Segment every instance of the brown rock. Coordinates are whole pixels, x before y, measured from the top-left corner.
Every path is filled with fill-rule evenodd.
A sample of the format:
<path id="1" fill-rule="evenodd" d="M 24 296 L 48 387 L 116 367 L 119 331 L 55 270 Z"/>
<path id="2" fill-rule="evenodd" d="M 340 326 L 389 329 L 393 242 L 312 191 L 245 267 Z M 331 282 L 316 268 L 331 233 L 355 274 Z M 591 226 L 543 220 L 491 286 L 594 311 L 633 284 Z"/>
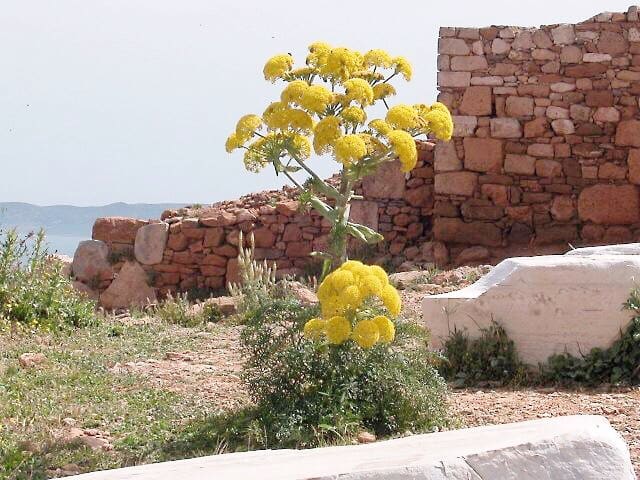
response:
<path id="1" fill-rule="evenodd" d="M 543 137 L 545 133 L 548 129 L 548 122 L 545 117 L 541 117 L 533 120 L 529 122 L 525 123 L 524 130 L 524 134 L 526 138 L 530 138 Z"/>
<path id="2" fill-rule="evenodd" d="M 282 240 L 286 242 L 293 241 L 298 241 L 302 239 L 302 232 L 299 226 L 294 224 L 287 224 L 284 231 L 283 235 Z"/>
<path id="3" fill-rule="evenodd" d="M 572 219 L 576 211 L 572 197 L 566 196 L 556 196 L 553 201 L 551 207 L 550 212 L 555 220 L 564 222 L 568 221 Z"/>
<path id="4" fill-rule="evenodd" d="M 297 242 L 291 242 L 287 244 L 286 252 L 286 256 L 290 258 L 299 257 L 308 257 L 312 250 L 311 242 L 303 241 Z"/>
<path id="5" fill-rule="evenodd" d="M 583 227 L 581 231 L 581 238 L 585 241 L 591 243 L 597 243 L 601 242 L 604 236 L 605 232 L 605 228 L 599 225 L 588 224 Z"/>
<path id="6" fill-rule="evenodd" d="M 451 172 L 447 173 L 440 173 L 435 175 L 434 186 L 436 194 L 469 196 L 473 196 L 478 180 L 478 175 L 471 172 Z"/>
<path id="7" fill-rule="evenodd" d="M 503 185 L 487 184 L 483 184 L 481 187 L 481 191 L 482 195 L 488 197 L 495 205 L 502 206 L 507 206 L 509 203 L 509 191 L 508 187 Z"/>
<path id="8" fill-rule="evenodd" d="M 616 132 L 615 141 L 616 145 L 627 146 L 640 147 L 640 120 L 624 120 L 619 123 Z"/>
<path id="9" fill-rule="evenodd" d="M 465 168 L 472 171 L 500 173 L 501 172 L 504 155 L 503 146 L 503 142 L 496 139 L 466 137 L 463 141 L 465 153 L 464 164 Z"/>
<path id="10" fill-rule="evenodd" d="M 149 223 L 147 221 L 124 217 L 103 217 L 97 219 L 93 225 L 92 236 L 92 240 L 100 240 L 108 244 L 115 243 L 120 243 L 133 244 L 138 228 Z"/>
<path id="11" fill-rule="evenodd" d="M 597 224 L 612 225 L 625 225 L 634 223 L 640 220 L 639 210 L 640 204 L 637 187 L 630 185 L 617 186 L 611 185 L 600 184 L 583 189 L 578 200 L 578 210 L 579 216 L 582 221 L 591 221 Z"/>
<path id="12" fill-rule="evenodd" d="M 464 115 L 473 115 L 478 116 L 487 115 L 491 115 L 493 109 L 492 104 L 492 94 L 491 87 L 487 86 L 471 86 L 466 89 L 459 107 L 459 112 Z"/>
<path id="13" fill-rule="evenodd" d="M 225 233 L 223 227 L 214 227 L 212 228 L 206 228 L 203 243 L 203 247 L 216 247 L 222 245 L 225 237 Z"/>
<path id="14" fill-rule="evenodd" d="M 18 358 L 19 365 L 23 368 L 32 368 L 42 364 L 46 362 L 47 360 L 46 356 L 42 353 L 27 352 L 20 355 Z"/>
<path id="15" fill-rule="evenodd" d="M 640 184 L 640 150 L 635 149 L 631 149 L 629 152 L 627 161 L 629 170 L 629 182 L 636 184 Z"/>
<path id="16" fill-rule="evenodd" d="M 466 223 L 459 219 L 453 218 L 436 218 L 434 221 L 433 233 L 435 239 L 445 242 L 449 242 L 496 247 L 502 245 L 502 232 L 497 226 L 491 223 L 477 222 L 472 222 Z"/>
<path id="17" fill-rule="evenodd" d="M 490 121 L 491 136 L 494 138 L 521 138 L 523 135 L 521 124 L 517 119 L 511 118 L 492 118 Z"/>
<path id="18" fill-rule="evenodd" d="M 167 242 L 167 248 L 177 252 L 182 251 L 186 249 L 189 243 L 187 238 L 184 234 L 180 233 L 170 233 Z"/>
<path id="19" fill-rule="evenodd" d="M 205 226 L 212 227 L 221 227 L 228 226 L 232 225 L 236 223 L 236 215 L 232 213 L 227 211 L 220 210 L 218 211 L 207 212 L 207 216 L 199 219 L 199 223 Z"/>
<path id="20" fill-rule="evenodd" d="M 462 163 L 459 158 L 456 149 L 455 143 L 452 141 L 448 142 L 439 142 L 435 147 L 434 168 L 436 172 L 440 172 L 457 171 L 462 170 Z"/>
<path id="21" fill-rule="evenodd" d="M 534 111 L 534 102 L 533 98 L 525 97 L 509 96 L 506 100 L 506 114 L 511 117 L 528 117 L 533 115 Z"/>
<path id="22" fill-rule="evenodd" d="M 490 254 L 489 250 L 485 247 L 479 246 L 475 246 L 464 249 L 457 257 L 455 262 L 457 266 L 466 265 L 474 265 L 486 262 L 489 258 Z"/>
<path id="23" fill-rule="evenodd" d="M 505 209 L 506 214 L 516 222 L 521 223 L 528 224 L 532 224 L 532 208 L 529 206 L 512 206 Z"/>
<path id="24" fill-rule="evenodd" d="M 561 163 L 555 160 L 540 159 L 536 161 L 535 171 L 537 176 L 546 177 L 558 177 L 562 176 L 563 171 Z"/>
<path id="25" fill-rule="evenodd" d="M 72 271 L 75 278 L 82 282 L 89 284 L 106 280 L 113 278 L 113 270 L 109 258 L 109 248 L 103 241 L 97 240 L 88 240 L 80 242 L 75 252 L 72 265 Z"/>
<path id="26" fill-rule="evenodd" d="M 536 229 L 535 244 L 542 245 L 571 242 L 570 241 L 577 239 L 577 227 L 574 225 L 554 225 L 552 226 L 538 227 Z"/>
<path id="27" fill-rule="evenodd" d="M 522 155 L 508 154 L 505 159 L 504 168 L 505 172 L 521 175 L 532 175 L 535 173 L 536 165 L 536 158 L 528 155 Z"/>
<path id="28" fill-rule="evenodd" d="M 130 308 L 136 306 L 140 307 L 156 301 L 156 293 L 155 289 L 149 286 L 147 273 L 137 262 L 126 262 L 115 279 L 111 284 L 100 296 L 100 305 L 109 310 L 119 308 Z"/>
<path id="29" fill-rule="evenodd" d="M 614 100 L 613 93 L 609 90 L 593 90 L 586 93 L 585 100 L 587 106 L 592 107 L 608 107 L 613 106 Z"/>
<path id="30" fill-rule="evenodd" d="M 365 177 L 362 181 L 364 196 L 372 199 L 376 198 L 393 199 L 398 199 L 403 198 L 406 184 L 405 175 L 400 169 L 399 161 L 383 163 L 378 169 L 375 174 Z"/>
<path id="31" fill-rule="evenodd" d="M 627 168 L 624 166 L 616 164 L 612 162 L 608 162 L 599 166 L 598 174 L 598 178 L 612 180 L 625 180 L 627 173 Z"/>
<path id="32" fill-rule="evenodd" d="M 261 227 L 256 229 L 252 231 L 254 238 L 255 246 L 259 248 L 270 248 L 275 244 L 276 238 L 275 234 L 267 227 Z"/>
<path id="33" fill-rule="evenodd" d="M 416 188 L 406 190 L 404 197 L 408 204 L 414 207 L 429 207 L 433 205 L 433 187 L 430 185 L 423 185 Z M 377 204 L 376 206 L 375 212 L 377 216 Z M 377 221 L 375 230 L 377 230 Z"/>
<path id="34" fill-rule="evenodd" d="M 377 202 L 358 200 L 354 200 L 351 204 L 350 215 L 349 219 L 351 222 L 364 225 L 377 231 L 379 225 L 378 210 L 378 206 Z M 419 202 L 424 199 L 420 199 L 420 192 L 416 192 L 410 197 L 414 200 Z M 406 193 L 413 191 L 420 190 L 422 187 L 417 188 L 419 189 L 407 190 Z M 424 186 L 428 189 L 432 188 L 429 186 Z M 421 193 L 425 193 L 423 189 Z"/>
<path id="35" fill-rule="evenodd" d="M 615 56 L 626 52 L 628 48 L 628 44 L 624 37 L 620 34 L 615 32 L 605 30 L 601 32 L 597 45 L 598 52 L 608 54 Z"/>

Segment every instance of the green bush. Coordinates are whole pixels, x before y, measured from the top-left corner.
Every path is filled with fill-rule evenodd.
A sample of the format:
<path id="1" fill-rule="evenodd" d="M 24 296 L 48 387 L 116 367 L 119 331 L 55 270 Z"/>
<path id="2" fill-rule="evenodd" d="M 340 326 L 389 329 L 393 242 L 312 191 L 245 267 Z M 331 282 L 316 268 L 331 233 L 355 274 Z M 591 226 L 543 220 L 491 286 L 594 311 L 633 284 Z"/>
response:
<path id="1" fill-rule="evenodd" d="M 508 336 L 503 327 L 495 321 L 490 326 L 482 329 L 480 337 L 476 339 L 470 339 L 465 331 L 455 329 L 444 343 L 444 360 L 441 364 L 440 369 L 441 374 L 456 386 L 468 386 L 486 382 L 496 383 L 502 385 L 521 382 L 526 374 L 526 367 L 520 360 L 517 354 L 514 343 Z"/>
<path id="2" fill-rule="evenodd" d="M 264 298 L 247 311 L 241 341 L 246 360 L 243 378 L 256 408 L 256 418 L 262 428 L 264 447 L 310 447 L 342 441 L 363 429 L 385 436 L 409 431 L 418 432 L 430 431 L 447 423 L 445 402 L 446 386 L 435 368 L 436 360 L 426 347 L 424 330 L 398 320 L 396 341 L 390 346 L 379 344 L 368 350 L 362 349 L 352 341 L 336 346 L 307 340 L 302 335 L 303 325 L 318 313 L 317 307 L 304 307 L 296 300 L 289 298 Z"/>
<path id="3" fill-rule="evenodd" d="M 73 289 L 70 280 L 61 273 L 62 264 L 48 253 L 44 244 L 44 233 L 31 234 L 21 238 L 15 230 L 4 232 L 0 231 L 0 328 L 5 327 L 40 328 L 55 330 L 70 326 L 84 326 L 95 321 L 94 304 Z"/>
<path id="4" fill-rule="evenodd" d="M 221 313 L 217 306 L 209 303 L 204 303 L 199 307 L 191 304 L 188 293 L 184 293 L 174 296 L 170 294 L 157 305 L 153 310 L 153 314 L 161 320 L 167 323 L 188 327 L 198 326 L 210 322 L 218 322 L 221 318 Z"/>
<path id="5" fill-rule="evenodd" d="M 608 349 L 595 348 L 585 355 L 577 357 L 567 353 L 551 356 L 541 369 L 544 380 L 567 384 L 578 383 L 592 386 L 603 383 L 640 385 L 640 315 L 640 292 L 636 289 L 631 294 L 625 305 L 627 309 L 634 311 L 635 315 L 625 330 L 620 332 L 620 338 Z"/>

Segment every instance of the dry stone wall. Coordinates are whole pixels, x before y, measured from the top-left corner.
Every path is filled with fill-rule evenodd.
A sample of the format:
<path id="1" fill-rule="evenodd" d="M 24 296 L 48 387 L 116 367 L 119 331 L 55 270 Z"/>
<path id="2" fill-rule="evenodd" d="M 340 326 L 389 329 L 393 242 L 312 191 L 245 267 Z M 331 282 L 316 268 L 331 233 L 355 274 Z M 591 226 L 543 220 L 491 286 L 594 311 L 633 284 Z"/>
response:
<path id="1" fill-rule="evenodd" d="M 517 253 L 537 253 L 566 250 L 568 244 L 624 243 L 640 238 L 640 206 L 637 186 L 640 182 L 640 119 L 638 97 L 640 93 L 640 24 L 637 7 L 632 7 L 625 13 L 603 13 L 576 25 L 552 25 L 535 28 L 494 26 L 486 28 L 441 28 L 439 37 L 438 80 L 441 101 L 449 106 L 455 116 L 455 142 L 437 146 L 435 158 L 435 200 L 433 224 L 433 238 L 447 244 L 453 254 L 468 245 L 484 245 L 500 256 Z"/>
<path id="2" fill-rule="evenodd" d="M 494 263 L 509 256 L 563 253 L 573 245 L 593 245 L 640 240 L 640 108 L 640 21 L 637 7 L 630 7 L 627 13 L 602 13 L 582 23 L 529 28 L 496 26 L 484 28 L 441 28 L 439 41 L 438 74 L 439 98 L 454 114 L 454 139 L 448 143 L 420 142 L 418 167 L 405 176 L 396 164 L 384 165 L 376 175 L 364 179 L 356 190 L 363 198 L 352 206 L 352 219 L 381 231 L 386 241 L 374 250 L 363 252 L 373 260 L 399 266 L 404 262 L 445 264 Z M 125 263 L 133 262 L 141 268 L 126 268 L 130 277 L 139 279 L 142 268 L 158 294 L 199 288 L 216 290 L 237 279 L 238 232 L 254 232 L 257 258 L 275 262 L 281 273 L 304 274 L 310 263 L 309 253 L 325 246 L 329 227 L 316 212 L 300 210 L 294 189 L 253 194 L 199 209 L 192 208 L 165 212 L 160 220 L 147 221 L 118 218 L 97 219 L 92 242 L 83 244 L 76 255 L 76 278 L 99 293 L 111 287 Z M 123 280 L 111 290 L 126 291 L 132 282 Z M 109 304 L 116 305 L 118 300 L 109 294 Z"/>

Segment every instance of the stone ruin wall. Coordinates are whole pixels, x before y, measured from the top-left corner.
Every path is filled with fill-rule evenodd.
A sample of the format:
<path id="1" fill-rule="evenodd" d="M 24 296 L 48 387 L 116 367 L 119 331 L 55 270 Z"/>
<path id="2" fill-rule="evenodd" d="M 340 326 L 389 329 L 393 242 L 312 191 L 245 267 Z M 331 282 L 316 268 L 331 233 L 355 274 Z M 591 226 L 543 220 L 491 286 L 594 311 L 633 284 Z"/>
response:
<path id="1" fill-rule="evenodd" d="M 396 165 L 387 165 L 375 176 L 365 179 L 356 191 L 365 197 L 353 205 L 352 219 L 377 229 L 385 236 L 385 243 L 367 254 L 373 259 L 393 264 L 431 262 L 441 265 L 486 262 L 494 263 L 508 256 L 566 252 L 571 246 L 630 242 L 640 238 L 640 118 L 638 98 L 640 91 L 640 22 L 636 6 L 625 13 L 604 13 L 577 25 L 552 25 L 539 28 L 504 27 L 470 28 L 440 28 L 438 72 L 439 100 L 451 108 L 455 125 L 454 139 L 449 143 L 419 142 L 419 164 L 412 173 L 404 176 Z M 275 261 L 281 273 L 303 274 L 310 262 L 308 254 L 323 247 L 329 227 L 317 213 L 299 211 L 294 189 L 252 194 L 199 210 L 189 209 L 165 212 L 159 222 L 111 218 L 97 220 L 93 232 L 94 245 L 87 250 L 100 249 L 102 270 L 89 266 L 79 278 L 99 293 L 109 288 L 126 261 L 135 259 L 160 294 L 197 288 L 218 290 L 237 278 L 238 231 L 255 233 L 257 258 Z M 74 273 L 90 265 L 81 258 Z"/>

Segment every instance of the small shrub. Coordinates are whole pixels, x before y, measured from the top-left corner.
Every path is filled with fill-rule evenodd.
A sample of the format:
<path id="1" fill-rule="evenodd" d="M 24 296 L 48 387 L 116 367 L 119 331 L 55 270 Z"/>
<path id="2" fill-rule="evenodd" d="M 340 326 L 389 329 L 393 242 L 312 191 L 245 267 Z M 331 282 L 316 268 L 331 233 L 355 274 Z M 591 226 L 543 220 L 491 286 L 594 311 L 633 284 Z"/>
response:
<path id="1" fill-rule="evenodd" d="M 246 358 L 243 378 L 256 405 L 256 418 L 262 428 L 264 447 L 310 447 L 343 441 L 363 428 L 381 435 L 391 435 L 408 430 L 416 432 L 427 431 L 446 424 L 445 385 L 434 366 L 435 360 L 426 347 L 423 330 L 398 321 L 396 341 L 391 345 L 380 343 L 368 349 L 361 348 L 356 342 L 345 342 L 337 346 L 304 338 L 303 331 L 305 324 L 319 313 L 318 307 L 304 307 L 297 300 L 262 297 L 256 307 L 246 313 L 241 342 Z"/>
<path id="2" fill-rule="evenodd" d="M 444 359 L 439 369 L 442 375 L 457 386 L 469 386 L 484 382 L 494 382 L 502 385 L 512 383 L 520 383 L 526 375 L 526 366 L 519 360 L 514 343 L 501 325 L 493 321 L 489 327 L 482 328 L 480 337 L 476 339 L 470 339 L 465 331 L 454 330 L 444 344 Z"/>
<path id="3" fill-rule="evenodd" d="M 566 384 L 585 384 L 591 386 L 604 383 L 640 385 L 640 317 L 638 313 L 640 309 L 640 293 L 636 288 L 624 306 L 636 314 L 624 331 L 620 331 L 620 338 L 608 349 L 595 348 L 585 355 L 578 357 L 567 353 L 551 356 L 541 369 L 544 380 Z"/>
<path id="4" fill-rule="evenodd" d="M 154 315 L 164 322 L 178 325 L 186 327 L 191 327 L 199 325 L 203 323 L 203 318 L 202 311 L 193 308 L 186 293 L 174 295 L 170 294 L 157 305 L 153 310 Z"/>
<path id="5" fill-rule="evenodd" d="M 31 234 L 21 238 L 14 229 L 6 232 L 0 231 L 0 328 L 10 326 L 22 328 L 42 328 L 50 330 L 57 330 L 67 327 L 85 326 L 95 321 L 94 304 L 74 290 L 70 280 L 62 274 L 62 264 L 48 253 L 44 245 L 45 233 Z"/>

